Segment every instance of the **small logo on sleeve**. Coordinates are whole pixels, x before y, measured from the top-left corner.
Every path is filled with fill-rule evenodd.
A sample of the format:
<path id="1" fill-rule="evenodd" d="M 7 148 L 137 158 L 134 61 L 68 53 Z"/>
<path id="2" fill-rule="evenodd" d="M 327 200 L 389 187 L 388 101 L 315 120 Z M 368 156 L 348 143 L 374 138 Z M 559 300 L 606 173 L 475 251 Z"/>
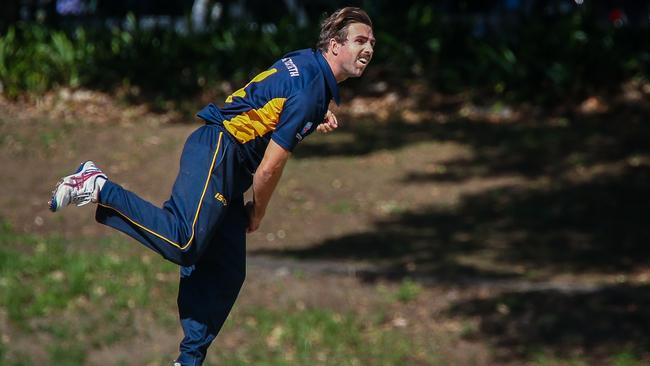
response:
<path id="1" fill-rule="evenodd" d="M 227 206 L 227 199 L 220 193 L 216 193 L 216 196 L 215 194 L 214 198 L 219 201 L 225 206 Z"/>
<path id="2" fill-rule="evenodd" d="M 301 132 L 296 134 L 296 137 L 300 142 L 304 137 L 309 131 L 312 128 L 313 124 L 312 122 L 307 122 L 301 131 Z"/>
<path id="3" fill-rule="evenodd" d="M 303 128 L 301 132 L 301 136 L 302 134 L 303 136 L 310 130 L 313 125 L 313 123 L 311 122 L 307 122 Z"/>

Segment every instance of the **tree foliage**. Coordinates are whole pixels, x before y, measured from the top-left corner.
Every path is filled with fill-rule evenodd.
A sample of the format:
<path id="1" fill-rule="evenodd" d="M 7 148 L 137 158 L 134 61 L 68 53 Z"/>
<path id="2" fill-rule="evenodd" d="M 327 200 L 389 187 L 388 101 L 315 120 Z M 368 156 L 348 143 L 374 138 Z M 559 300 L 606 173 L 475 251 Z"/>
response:
<path id="1" fill-rule="evenodd" d="M 408 5 L 386 2 L 375 2 L 367 8 L 373 19 L 378 42 L 372 67 L 382 71 L 382 75 L 394 81 L 417 79 L 427 81 L 434 87 L 448 93 L 472 88 L 503 98 L 516 100 L 553 101 L 616 88 L 623 80 L 636 77 L 647 78 L 650 62 L 650 51 L 639 46 L 650 36 L 649 28 L 640 26 L 617 27 L 599 17 L 592 7 L 584 6 L 565 13 L 549 14 L 538 12 L 518 13 L 514 20 L 501 13 L 486 31 L 481 25 L 487 11 L 471 12 L 442 7 L 427 1 L 414 1 Z M 55 27 L 35 22 L 15 24 L 0 36 L 0 80 L 4 94 L 13 97 L 25 92 L 40 93 L 57 86 L 110 88 L 120 85 L 136 85 L 145 90 L 170 98 L 186 97 L 223 80 L 240 82 L 267 66 L 276 58 L 293 49 L 311 47 L 315 43 L 322 9 L 315 7 L 309 11 L 310 23 L 300 28 L 292 15 L 286 15 L 271 23 L 256 10 L 249 19 L 235 21 L 225 18 L 223 22 L 213 24 L 204 32 L 179 32 L 172 27 L 142 27 L 138 18 L 131 14 L 118 26 L 73 26 Z"/>

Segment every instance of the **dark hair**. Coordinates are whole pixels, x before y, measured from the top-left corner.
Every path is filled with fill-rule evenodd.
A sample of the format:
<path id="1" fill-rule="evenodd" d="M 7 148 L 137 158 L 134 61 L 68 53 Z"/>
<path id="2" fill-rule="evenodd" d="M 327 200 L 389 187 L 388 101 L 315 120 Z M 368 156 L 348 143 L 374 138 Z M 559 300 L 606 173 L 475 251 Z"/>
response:
<path id="1" fill-rule="evenodd" d="M 318 42 L 316 47 L 323 52 L 327 52 L 330 39 L 334 38 L 338 43 L 344 43 L 347 38 L 349 25 L 353 23 L 360 23 L 368 25 L 372 28 L 372 21 L 365 11 L 360 8 L 354 7 L 346 7 L 336 11 L 324 20 L 321 25 L 321 29 Z"/>

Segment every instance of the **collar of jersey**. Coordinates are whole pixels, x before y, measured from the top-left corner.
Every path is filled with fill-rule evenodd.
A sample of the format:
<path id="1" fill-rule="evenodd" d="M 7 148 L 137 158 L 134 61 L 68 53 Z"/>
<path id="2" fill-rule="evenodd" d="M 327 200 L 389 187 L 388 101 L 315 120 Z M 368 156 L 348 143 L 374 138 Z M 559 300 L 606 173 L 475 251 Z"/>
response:
<path id="1" fill-rule="evenodd" d="M 340 103 L 340 97 L 339 92 L 338 85 L 331 69 L 331 68 L 320 51 L 318 50 L 314 53 L 316 53 L 316 57 L 318 61 L 324 75 L 332 97 L 337 105 L 341 104 Z"/>

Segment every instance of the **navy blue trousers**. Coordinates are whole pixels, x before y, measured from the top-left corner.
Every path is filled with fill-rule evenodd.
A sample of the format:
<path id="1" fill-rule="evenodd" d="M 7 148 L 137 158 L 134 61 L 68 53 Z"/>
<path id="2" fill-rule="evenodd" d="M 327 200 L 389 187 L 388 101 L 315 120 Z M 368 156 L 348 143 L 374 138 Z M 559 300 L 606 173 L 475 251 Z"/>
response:
<path id="1" fill-rule="evenodd" d="M 178 305 L 184 337 L 180 345 L 180 354 L 176 361 L 184 365 L 202 365 L 208 347 L 216 336 L 226 319 L 237 297 L 245 277 L 245 234 L 248 218 L 244 208 L 243 194 L 252 184 L 252 174 L 245 169 L 237 144 L 222 127 L 215 125 L 205 125 L 193 132 L 188 138 L 181 157 L 179 173 L 174 184 L 170 199 L 164 203 L 161 209 L 111 181 L 107 181 L 101 191 L 96 216 L 97 221 L 125 233 L 169 260 L 181 266 Z"/>

